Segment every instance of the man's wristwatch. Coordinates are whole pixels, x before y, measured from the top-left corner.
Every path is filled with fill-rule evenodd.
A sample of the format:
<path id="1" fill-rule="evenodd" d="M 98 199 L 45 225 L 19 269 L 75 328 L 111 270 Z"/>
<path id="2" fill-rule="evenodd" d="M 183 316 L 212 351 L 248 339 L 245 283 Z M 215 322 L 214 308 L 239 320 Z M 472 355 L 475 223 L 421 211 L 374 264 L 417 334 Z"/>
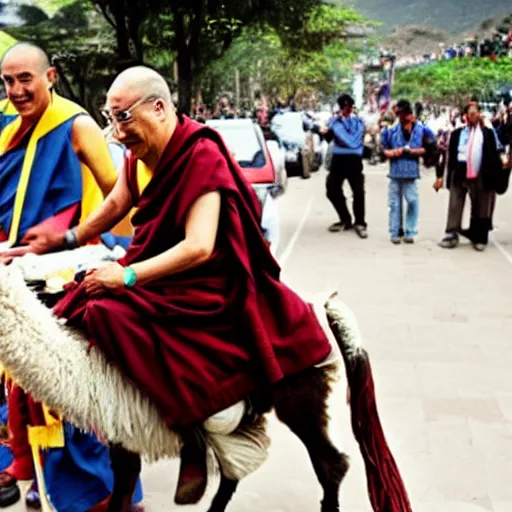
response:
<path id="1" fill-rule="evenodd" d="M 136 274 L 132 267 L 125 267 L 124 270 L 124 285 L 127 287 L 131 287 L 135 286 L 136 282 Z"/>
<path id="2" fill-rule="evenodd" d="M 74 249 L 78 247 L 78 241 L 75 229 L 70 229 L 65 232 L 65 241 L 66 249 Z"/>

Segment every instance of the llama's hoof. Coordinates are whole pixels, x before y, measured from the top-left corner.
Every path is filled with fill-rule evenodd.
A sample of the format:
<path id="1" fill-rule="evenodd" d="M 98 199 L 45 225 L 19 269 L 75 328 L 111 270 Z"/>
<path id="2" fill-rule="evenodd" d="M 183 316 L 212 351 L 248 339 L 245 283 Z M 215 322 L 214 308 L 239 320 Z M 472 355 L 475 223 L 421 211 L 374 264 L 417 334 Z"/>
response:
<path id="1" fill-rule="evenodd" d="M 187 434 L 187 438 L 184 442 L 181 453 L 181 459 L 180 472 L 174 500 L 177 505 L 190 505 L 198 503 L 204 495 L 207 485 L 207 467 L 206 463 L 207 455 L 207 451 L 205 442 L 200 431 L 191 430 Z"/>
<path id="2" fill-rule="evenodd" d="M 180 482 L 176 491 L 174 502 L 178 505 L 190 505 L 197 504 L 202 498 L 206 490 L 207 478 L 199 476 L 198 477 L 190 479 L 185 482 Z"/>

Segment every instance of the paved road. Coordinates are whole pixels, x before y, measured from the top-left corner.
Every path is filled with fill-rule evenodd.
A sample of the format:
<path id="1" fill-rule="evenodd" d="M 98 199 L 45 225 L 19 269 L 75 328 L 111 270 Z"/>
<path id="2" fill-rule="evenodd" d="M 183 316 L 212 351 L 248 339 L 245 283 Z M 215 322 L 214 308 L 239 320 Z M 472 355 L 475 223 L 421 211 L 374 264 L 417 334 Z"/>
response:
<path id="1" fill-rule="evenodd" d="M 431 177 L 421 180 L 421 211 L 420 234 L 414 246 L 394 246 L 388 242 L 385 167 L 370 168 L 367 178 L 367 203 L 370 238 L 362 241 L 353 232 L 332 234 L 325 229 L 335 219 L 324 193 L 325 174 L 321 171 L 308 180 L 292 180 L 286 195 L 279 200 L 283 226 L 282 246 L 279 252 L 284 268 L 283 278 L 300 292 L 315 293 L 337 288 L 356 313 L 373 361 L 380 412 L 388 439 L 405 479 L 415 512 L 512 512 L 512 379 L 509 374 L 512 363 L 512 314 L 510 306 L 512 281 L 512 195 L 499 199 L 496 215 L 495 243 L 482 255 L 466 244 L 453 251 L 442 250 L 435 245 L 443 233 L 448 192 L 433 193 Z M 320 492 L 304 449 L 286 429 L 271 420 L 273 444 L 269 462 L 243 483 L 230 509 L 237 512 L 312 512 L 319 509 Z M 342 383 L 332 398 L 333 435 L 351 457 L 352 468 L 343 486 L 342 495 L 343 510 L 351 512 L 370 512 L 360 454 L 351 436 Z M 177 462 L 146 466 L 143 478 L 149 512 L 166 512 L 182 509 L 171 504 L 177 473 Z M 203 512 L 209 507 L 206 501 L 196 507 L 182 508 L 191 512 Z"/>

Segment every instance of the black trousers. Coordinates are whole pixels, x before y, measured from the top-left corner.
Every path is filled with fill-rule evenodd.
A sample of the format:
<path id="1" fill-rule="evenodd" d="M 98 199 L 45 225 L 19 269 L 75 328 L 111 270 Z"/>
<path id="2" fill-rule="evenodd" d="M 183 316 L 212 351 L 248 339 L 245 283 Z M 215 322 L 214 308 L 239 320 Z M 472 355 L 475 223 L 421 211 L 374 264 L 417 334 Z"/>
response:
<path id="1" fill-rule="evenodd" d="M 333 155 L 329 173 L 326 182 L 326 194 L 338 214 L 340 221 L 346 225 L 352 225 L 352 218 L 346 204 L 346 199 L 343 192 L 343 182 L 347 180 L 351 188 L 353 196 L 353 212 L 355 220 L 355 224 L 366 227 L 365 216 L 365 179 L 363 171 L 362 157 L 355 155 Z"/>

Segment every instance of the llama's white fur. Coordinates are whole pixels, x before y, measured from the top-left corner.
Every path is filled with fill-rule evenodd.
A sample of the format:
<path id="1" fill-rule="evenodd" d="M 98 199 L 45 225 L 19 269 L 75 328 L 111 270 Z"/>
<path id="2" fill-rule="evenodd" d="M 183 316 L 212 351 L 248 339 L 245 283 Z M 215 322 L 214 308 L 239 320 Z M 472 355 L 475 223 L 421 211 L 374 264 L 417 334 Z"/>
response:
<path id="1" fill-rule="evenodd" d="M 177 433 L 168 428 L 153 403 L 122 375 L 116 366 L 108 364 L 100 350 L 89 346 L 84 336 L 63 324 L 36 297 L 26 286 L 21 270 L 13 266 L 0 266 L 0 360 L 10 375 L 37 400 L 60 412 L 67 421 L 86 431 L 95 431 L 100 438 L 120 444 L 129 450 L 140 454 L 150 462 L 163 458 L 180 456 L 181 440 Z M 235 479 L 240 479 L 256 470 L 266 459 L 269 443 L 264 423 L 238 430 L 229 435 L 207 433 L 207 441 L 217 456 L 224 473 Z M 332 298 L 324 305 L 331 320 L 335 320 L 336 328 L 343 332 L 347 351 L 354 357 L 361 349 L 361 337 L 353 314 L 344 304 Z"/>
<path id="2" fill-rule="evenodd" d="M 66 421 L 86 431 L 94 431 L 100 438 L 140 454 L 149 462 L 179 456 L 182 443 L 178 434 L 169 429 L 151 400 L 140 392 L 114 365 L 109 365 L 100 350 L 89 345 L 85 337 L 58 320 L 47 307 L 43 305 L 27 287 L 20 268 L 0 266 L 0 360 L 11 377 L 37 400 L 60 412 Z M 230 434 L 205 432 L 206 441 L 215 454 L 224 472 L 229 478 L 240 480 L 260 467 L 267 458 L 270 441 L 266 433 L 266 423 L 262 419 L 253 425 L 243 425 Z"/>
<path id="3" fill-rule="evenodd" d="M 95 431 L 102 439 L 121 444 L 127 449 L 139 453 L 149 461 L 154 461 L 160 458 L 178 456 L 181 445 L 180 437 L 167 427 L 153 403 L 125 378 L 115 366 L 108 364 L 99 350 L 93 347 L 88 350 L 88 342 L 77 332 L 57 321 L 51 311 L 41 303 L 27 287 L 20 270 L 14 267 L 0 267 L 0 360 L 16 382 L 37 400 L 60 412 L 67 421 L 86 431 Z"/>

